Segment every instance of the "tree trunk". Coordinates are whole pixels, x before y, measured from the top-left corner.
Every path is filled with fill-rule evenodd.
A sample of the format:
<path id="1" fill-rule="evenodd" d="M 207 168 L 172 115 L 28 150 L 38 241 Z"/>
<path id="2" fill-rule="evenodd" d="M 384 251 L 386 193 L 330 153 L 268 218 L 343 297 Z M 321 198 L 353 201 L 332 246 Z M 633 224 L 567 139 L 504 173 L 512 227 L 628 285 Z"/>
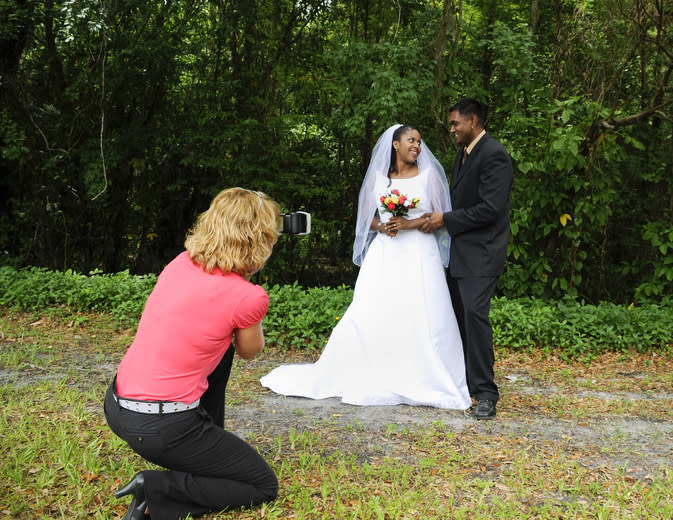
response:
<path id="1" fill-rule="evenodd" d="M 456 9 L 455 0 L 444 0 L 438 33 L 435 42 L 435 61 L 434 84 L 431 102 L 431 109 L 434 117 L 440 125 L 446 126 L 445 115 L 441 111 L 441 96 L 445 81 L 444 70 L 445 63 L 444 54 L 449 36 L 455 43 L 456 37 Z"/>
<path id="2" fill-rule="evenodd" d="M 539 0 L 530 0 L 530 18 L 529 27 L 532 34 L 537 34 L 537 28 L 539 13 Z"/>

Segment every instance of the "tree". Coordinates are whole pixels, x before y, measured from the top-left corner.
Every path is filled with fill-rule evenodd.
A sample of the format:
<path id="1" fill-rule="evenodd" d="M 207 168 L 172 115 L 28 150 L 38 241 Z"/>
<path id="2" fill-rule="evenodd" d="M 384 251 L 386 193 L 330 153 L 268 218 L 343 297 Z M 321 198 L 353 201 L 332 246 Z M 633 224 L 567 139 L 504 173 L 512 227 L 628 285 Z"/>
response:
<path id="1" fill-rule="evenodd" d="M 238 185 L 266 191 L 287 210 L 305 209 L 314 215 L 313 234 L 303 238 L 283 237 L 259 281 L 333 285 L 353 282 L 356 271 L 350 260 L 356 197 L 376 137 L 393 122 L 409 122 L 421 127 L 424 140 L 446 166 L 452 163 L 456 148 L 446 126 L 446 109 L 464 94 L 479 98 L 489 105 L 488 129 L 509 148 L 516 168 L 509 268 L 500 286 L 502 293 L 626 301 L 668 297 L 673 290 L 673 172 L 672 61 L 673 15 L 667 2 L 659 0 L 507 0 L 402 0 L 392 3 L 379 0 L 226 0 L 206 1 L 6 0 L 0 3 L 0 169 L 0 246 L 8 262 L 81 270 L 156 272 L 181 249 L 186 230 L 219 189 Z"/>

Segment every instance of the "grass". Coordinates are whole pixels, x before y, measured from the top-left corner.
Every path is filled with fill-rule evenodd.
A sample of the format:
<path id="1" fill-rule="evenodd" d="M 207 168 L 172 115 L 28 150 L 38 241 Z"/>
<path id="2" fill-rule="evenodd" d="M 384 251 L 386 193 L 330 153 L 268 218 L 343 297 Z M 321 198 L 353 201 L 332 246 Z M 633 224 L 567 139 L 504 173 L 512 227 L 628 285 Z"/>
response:
<path id="1" fill-rule="evenodd" d="M 264 409 L 259 413 L 274 416 L 273 426 L 252 424 L 245 437 L 262 452 L 279 476 L 281 496 L 274 502 L 250 511 L 234 511 L 209 515 L 208 520 L 293 519 L 639 519 L 667 519 L 673 517 L 673 473 L 670 466 L 673 398 L 670 352 L 600 354 L 589 362 L 567 361 L 538 349 L 529 351 L 498 349 L 496 372 L 503 394 L 496 421 L 480 424 L 451 411 L 436 413 L 426 423 L 410 425 L 390 421 L 373 430 L 355 419 L 345 424 L 341 413 L 322 420 L 295 406 L 286 412 Z M 123 516 L 129 501 L 113 499 L 112 492 L 140 469 L 151 467 L 110 432 L 101 411 L 104 391 L 132 335 L 132 330 L 118 330 L 115 319 L 103 314 L 70 315 L 64 310 L 27 314 L 0 308 L 0 437 L 0 518 L 23 520 L 76 519 L 112 520 Z M 256 407 L 267 392 L 256 381 L 272 365 L 298 354 L 269 351 L 259 363 L 236 363 L 228 393 L 228 406 Z M 636 422 L 643 431 L 624 427 Z"/>

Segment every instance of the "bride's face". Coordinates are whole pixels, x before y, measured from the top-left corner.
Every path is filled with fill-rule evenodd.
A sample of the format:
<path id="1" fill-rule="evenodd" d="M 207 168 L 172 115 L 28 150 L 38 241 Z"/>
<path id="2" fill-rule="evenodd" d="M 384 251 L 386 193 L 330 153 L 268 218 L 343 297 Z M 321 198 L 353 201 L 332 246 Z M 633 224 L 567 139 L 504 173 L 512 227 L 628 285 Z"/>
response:
<path id="1" fill-rule="evenodd" d="M 400 136 L 399 141 L 394 141 L 393 144 L 397 151 L 398 160 L 399 159 L 408 164 L 412 164 L 416 162 L 418 156 L 421 152 L 421 134 L 416 130 L 409 130 Z"/>

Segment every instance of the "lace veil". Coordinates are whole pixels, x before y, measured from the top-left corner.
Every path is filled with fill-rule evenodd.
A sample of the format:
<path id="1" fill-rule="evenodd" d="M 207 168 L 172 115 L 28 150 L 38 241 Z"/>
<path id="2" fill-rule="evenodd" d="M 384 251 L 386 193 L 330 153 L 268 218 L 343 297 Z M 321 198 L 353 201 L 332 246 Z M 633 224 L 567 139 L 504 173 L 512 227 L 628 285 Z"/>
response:
<path id="1" fill-rule="evenodd" d="M 359 194 L 356 227 L 356 234 L 353 249 L 353 262 L 360 267 L 368 248 L 377 233 L 370 228 L 372 220 L 376 214 L 378 206 L 378 200 L 375 188 L 377 180 L 386 179 L 390 164 L 392 145 L 392 138 L 394 131 L 402 125 L 397 124 L 388 128 L 378 140 L 372 152 L 371 159 Z M 417 161 L 419 173 L 426 170 L 430 171 L 428 190 L 431 195 L 432 212 L 446 212 L 451 211 L 451 206 L 448 183 L 443 167 L 422 140 L 421 152 L 418 157 Z M 450 237 L 444 227 L 435 232 L 444 266 L 448 266 L 450 243 Z"/>

